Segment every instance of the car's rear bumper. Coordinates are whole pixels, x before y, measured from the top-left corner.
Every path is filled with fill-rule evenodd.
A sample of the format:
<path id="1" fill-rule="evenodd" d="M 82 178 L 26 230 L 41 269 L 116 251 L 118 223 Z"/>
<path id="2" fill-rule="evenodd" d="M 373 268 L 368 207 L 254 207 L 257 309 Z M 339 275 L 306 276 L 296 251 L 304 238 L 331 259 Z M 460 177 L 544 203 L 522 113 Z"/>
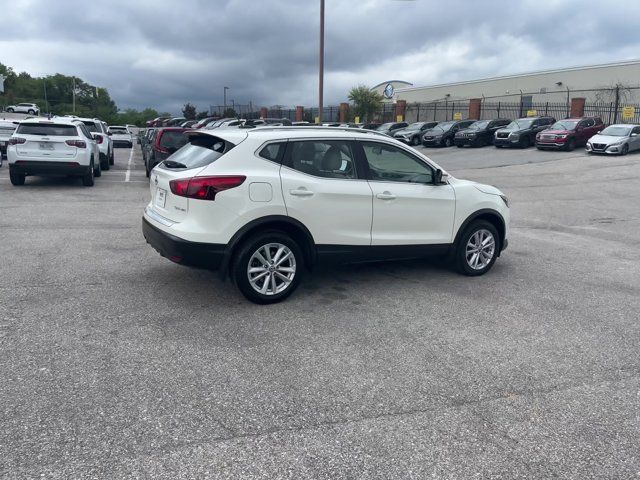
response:
<path id="1" fill-rule="evenodd" d="M 29 175 L 84 175 L 89 171 L 90 166 L 80 164 L 76 162 L 64 162 L 42 161 L 30 161 L 20 160 L 9 164 L 10 170 L 12 173 Z"/>
<path id="2" fill-rule="evenodd" d="M 225 256 L 227 245 L 219 244 L 201 243 L 188 241 L 167 233 L 152 225 L 147 219 L 142 218 L 142 228 L 143 234 L 147 242 L 162 256 L 176 263 L 191 266 L 216 270 L 220 267 Z"/>

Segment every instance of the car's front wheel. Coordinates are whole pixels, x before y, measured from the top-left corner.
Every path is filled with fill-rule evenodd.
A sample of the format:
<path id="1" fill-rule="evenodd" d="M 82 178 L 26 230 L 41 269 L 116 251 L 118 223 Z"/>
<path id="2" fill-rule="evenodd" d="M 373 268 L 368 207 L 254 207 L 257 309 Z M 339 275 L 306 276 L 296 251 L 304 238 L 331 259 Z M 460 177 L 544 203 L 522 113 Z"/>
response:
<path id="1" fill-rule="evenodd" d="M 482 220 L 478 220 L 471 223 L 464 231 L 456 247 L 455 259 L 456 267 L 460 273 L 470 276 L 476 276 L 484 274 L 491 269 L 498 255 L 500 246 L 500 239 L 496 228 L 489 222 Z"/>
<path id="2" fill-rule="evenodd" d="M 418 146 L 420 144 L 420 140 L 419 136 L 414 136 L 411 141 L 411 145 L 414 146 Z"/>
<path id="3" fill-rule="evenodd" d="M 14 109 L 12 108 L 8 108 L 7 111 L 9 113 L 14 113 Z"/>
<path id="4" fill-rule="evenodd" d="M 452 141 L 451 139 L 447 137 L 443 142 L 442 145 L 445 147 L 451 147 L 452 145 Z"/>
<path id="5" fill-rule="evenodd" d="M 622 155 L 627 155 L 629 148 L 628 144 L 626 144 L 622 147 L 621 154 Z"/>
<path id="6" fill-rule="evenodd" d="M 231 273 L 233 280 L 244 296 L 252 302 L 260 304 L 267 304 L 279 302 L 287 297 L 296 289 L 300 282 L 304 267 L 304 262 L 301 249 L 293 239 L 284 233 L 276 231 L 272 231 L 256 235 L 247 240 L 237 252 Z"/>

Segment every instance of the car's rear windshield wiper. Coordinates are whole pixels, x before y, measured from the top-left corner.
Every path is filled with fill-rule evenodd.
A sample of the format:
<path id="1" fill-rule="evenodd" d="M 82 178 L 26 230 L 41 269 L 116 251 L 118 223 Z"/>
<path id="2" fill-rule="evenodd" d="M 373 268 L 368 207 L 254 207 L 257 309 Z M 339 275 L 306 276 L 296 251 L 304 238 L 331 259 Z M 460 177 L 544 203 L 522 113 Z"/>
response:
<path id="1" fill-rule="evenodd" d="M 187 166 L 182 163 L 171 160 L 166 160 L 162 163 L 168 168 L 187 168 Z"/>

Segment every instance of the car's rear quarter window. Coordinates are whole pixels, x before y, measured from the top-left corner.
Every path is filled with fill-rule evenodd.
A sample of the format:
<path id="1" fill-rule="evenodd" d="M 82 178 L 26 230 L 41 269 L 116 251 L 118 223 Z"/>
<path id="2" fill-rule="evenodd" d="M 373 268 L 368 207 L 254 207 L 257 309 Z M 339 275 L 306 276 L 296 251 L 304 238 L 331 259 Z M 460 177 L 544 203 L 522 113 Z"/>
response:
<path id="1" fill-rule="evenodd" d="M 208 135 L 196 135 L 189 138 L 180 132 L 170 132 L 182 135 L 182 136 L 187 143 L 170 157 L 171 161 L 182 164 L 188 169 L 204 167 L 214 162 L 234 147 L 235 145 L 219 138 Z M 161 162 L 160 168 L 166 168 Z"/>

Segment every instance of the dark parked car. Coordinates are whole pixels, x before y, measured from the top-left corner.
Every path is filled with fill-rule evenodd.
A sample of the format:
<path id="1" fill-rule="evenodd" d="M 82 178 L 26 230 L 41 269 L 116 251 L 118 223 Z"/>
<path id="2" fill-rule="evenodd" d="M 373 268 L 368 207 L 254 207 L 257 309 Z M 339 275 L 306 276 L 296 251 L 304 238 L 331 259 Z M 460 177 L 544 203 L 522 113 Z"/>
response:
<path id="1" fill-rule="evenodd" d="M 455 134 L 459 131 L 468 127 L 477 120 L 471 119 L 470 120 L 454 121 L 449 121 L 440 123 L 435 127 L 425 132 L 422 138 L 422 142 L 424 146 L 432 146 L 449 147 L 453 145 Z"/>
<path id="2" fill-rule="evenodd" d="M 381 126 L 381 124 L 379 123 L 364 123 L 361 128 L 365 129 L 366 130 L 375 130 Z"/>
<path id="3" fill-rule="evenodd" d="M 409 124 L 406 122 L 389 122 L 381 125 L 375 130 L 379 132 L 386 134 L 392 137 L 396 131 L 402 129 L 406 128 Z"/>
<path id="4" fill-rule="evenodd" d="M 583 117 L 581 118 L 573 118 L 557 121 L 548 129 L 537 134 L 536 139 L 536 147 L 539 149 L 563 149 L 571 152 L 577 146 L 586 145 L 587 141 L 593 136 L 599 133 L 605 127 L 600 117 Z"/>
<path id="5" fill-rule="evenodd" d="M 176 127 L 166 127 L 157 129 L 154 133 L 153 141 L 147 151 L 145 163 L 147 178 L 151 171 L 156 165 L 165 160 L 188 142 L 188 138 L 184 133 L 192 130 Z"/>
<path id="6" fill-rule="evenodd" d="M 426 131 L 435 127 L 439 123 L 434 121 L 429 122 L 416 122 L 411 124 L 406 128 L 395 131 L 394 138 L 408 144 L 415 146 L 419 145 L 422 140 L 422 136 Z"/>
<path id="7" fill-rule="evenodd" d="M 556 120 L 552 117 L 527 117 L 514 120 L 506 127 L 496 131 L 494 138 L 494 145 L 498 148 L 505 147 L 515 147 L 526 148 L 534 144 L 537 133 L 550 127 Z"/>
<path id="8" fill-rule="evenodd" d="M 458 131 L 455 135 L 454 142 L 457 147 L 461 148 L 467 145 L 474 147 L 479 147 L 492 144 L 493 142 L 495 132 L 500 128 L 507 126 L 512 121 L 509 119 L 494 119 L 492 120 L 481 120 L 474 123 L 467 128 Z"/>

